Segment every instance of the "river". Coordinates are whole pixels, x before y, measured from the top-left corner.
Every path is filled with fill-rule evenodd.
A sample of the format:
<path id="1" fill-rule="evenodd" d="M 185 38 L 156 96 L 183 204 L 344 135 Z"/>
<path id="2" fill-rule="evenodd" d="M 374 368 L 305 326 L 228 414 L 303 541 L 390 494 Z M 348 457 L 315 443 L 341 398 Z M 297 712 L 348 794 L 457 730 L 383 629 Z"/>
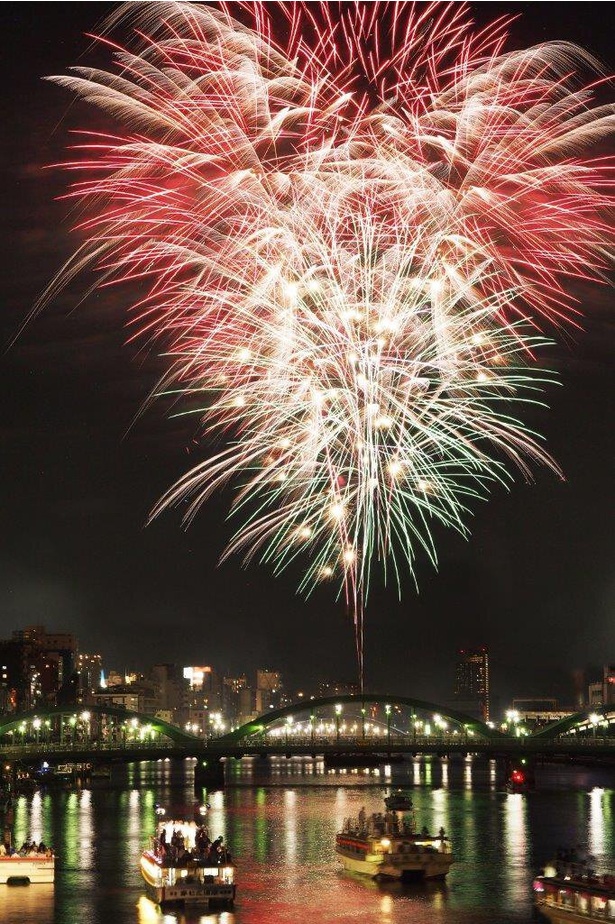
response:
<path id="1" fill-rule="evenodd" d="M 562 767 L 538 768 L 536 791 L 525 795 L 507 795 L 500 769 L 493 761 L 452 759 L 445 761 L 424 759 L 375 771 L 326 771 L 321 762 L 309 760 L 233 762 L 225 790 L 197 796 L 209 802 L 208 823 L 211 836 L 223 835 L 238 864 L 235 910 L 212 915 L 195 910 L 162 913 L 146 896 L 138 867 L 140 851 L 155 829 L 155 803 L 175 806 L 195 803 L 192 760 L 147 762 L 115 768 L 110 781 L 75 790 L 53 789 L 19 797 L 15 806 L 14 842 L 19 846 L 26 837 L 54 845 L 57 857 L 55 886 L 0 887 L 0 921 L 4 924 L 256 924 L 492 924 L 515 924 L 536 920 L 531 893 L 532 875 L 562 846 L 584 845 L 594 857 L 597 870 L 606 869 L 615 855 L 615 775 L 612 771 Z M 436 832 L 443 825 L 452 842 L 456 859 L 445 884 L 418 886 L 380 885 L 341 871 L 334 852 L 334 838 L 344 819 L 365 806 L 367 812 L 383 810 L 383 796 L 390 786 L 411 786 L 418 824 Z"/>

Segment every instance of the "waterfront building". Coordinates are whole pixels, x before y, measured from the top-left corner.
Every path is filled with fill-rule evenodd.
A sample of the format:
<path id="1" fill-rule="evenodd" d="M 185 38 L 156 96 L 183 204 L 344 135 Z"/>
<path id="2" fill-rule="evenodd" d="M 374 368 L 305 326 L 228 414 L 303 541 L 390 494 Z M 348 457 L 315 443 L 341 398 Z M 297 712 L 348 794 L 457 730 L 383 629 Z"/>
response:
<path id="1" fill-rule="evenodd" d="M 453 703 L 455 709 L 486 722 L 490 717 L 490 704 L 489 691 L 490 687 L 489 668 L 489 657 L 487 648 L 483 646 L 479 648 L 465 648 L 459 650 L 456 665 L 455 686 Z"/>
<path id="2" fill-rule="evenodd" d="M 602 679 L 590 684 L 588 688 L 588 705 L 591 707 L 596 707 L 615 704 L 615 665 L 612 664 L 603 666 Z"/>
<path id="3" fill-rule="evenodd" d="M 511 721 L 531 732 L 572 715 L 574 710 L 560 707 L 556 698 L 550 697 L 535 697 L 515 697 L 512 702 L 512 707 L 505 712 L 505 719 L 509 725 Z"/>
<path id="4" fill-rule="evenodd" d="M 142 682 L 138 683 L 124 684 L 117 684 L 105 689 L 100 689 L 92 694 L 92 702 L 97 705 L 118 707 L 152 716 L 156 715 L 157 707 L 154 684 Z"/>

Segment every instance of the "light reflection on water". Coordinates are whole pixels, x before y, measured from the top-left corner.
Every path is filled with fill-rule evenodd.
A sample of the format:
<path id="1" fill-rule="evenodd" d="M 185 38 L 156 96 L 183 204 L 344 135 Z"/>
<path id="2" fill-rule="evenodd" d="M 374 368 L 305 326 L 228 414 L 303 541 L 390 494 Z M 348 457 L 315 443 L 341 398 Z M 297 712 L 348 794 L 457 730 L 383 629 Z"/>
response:
<path id="1" fill-rule="evenodd" d="M 569 774 L 563 786 L 560 769 L 553 773 L 554 786 L 526 795 L 506 795 L 502 770 L 491 761 L 431 758 L 383 768 L 378 776 L 371 770 L 332 772 L 318 761 L 237 761 L 228 767 L 234 785 L 221 792 L 193 794 L 192 783 L 193 761 L 159 761 L 115 769 L 111 783 L 95 784 L 91 790 L 42 792 L 16 800 L 14 838 L 21 843 L 27 836 L 53 844 L 58 854 L 55 890 L 45 886 L 12 889 L 0 886 L 0 921 L 4 924 L 245 924 L 355 924 L 358 920 L 378 924 L 523 924 L 532 920 L 531 881 L 537 870 L 562 845 L 585 844 L 600 865 L 615 852 L 612 818 L 615 795 L 608 781 L 583 772 L 578 778 L 583 789 L 572 789 L 576 778 Z M 139 853 L 155 829 L 155 802 L 172 806 L 193 805 L 205 798 L 210 806 L 207 821 L 211 837 L 222 835 L 238 861 L 238 893 L 235 911 L 211 914 L 199 908 L 162 913 L 145 895 L 138 867 Z M 382 885 L 341 871 L 334 852 L 334 837 L 344 820 L 364 805 L 368 813 L 383 810 L 383 795 L 396 786 L 412 787 L 417 823 L 436 831 L 443 826 L 452 840 L 457 860 L 444 884 L 408 887 L 397 884 Z"/>

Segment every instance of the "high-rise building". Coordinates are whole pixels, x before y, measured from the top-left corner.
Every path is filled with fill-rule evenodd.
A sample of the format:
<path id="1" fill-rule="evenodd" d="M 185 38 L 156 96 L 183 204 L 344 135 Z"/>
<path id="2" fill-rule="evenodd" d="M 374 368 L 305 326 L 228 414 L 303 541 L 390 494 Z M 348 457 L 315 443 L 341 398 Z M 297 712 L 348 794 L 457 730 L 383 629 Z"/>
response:
<path id="1" fill-rule="evenodd" d="M 28 708 L 31 704 L 27 695 L 28 682 L 27 657 L 23 645 L 14 640 L 0 641 L 0 708 L 2 712 L 13 712 Z"/>
<path id="2" fill-rule="evenodd" d="M 40 653 L 45 656 L 53 655 L 58 664 L 60 684 L 67 683 L 75 669 L 75 661 L 78 649 L 78 644 L 75 636 L 70 633 L 48 633 L 45 626 L 33 625 L 20 630 L 13 631 L 12 636 L 14 640 L 29 644 Z"/>
<path id="3" fill-rule="evenodd" d="M 4 710 L 27 710 L 45 702 L 52 703 L 62 698 L 64 702 L 73 702 L 75 697 L 75 658 L 77 650 L 77 642 L 74 636 L 68 633 L 47 633 L 44 626 L 29 626 L 23 629 L 13 631 L 11 639 L 0 642 L 0 703 Z"/>
<path id="4" fill-rule="evenodd" d="M 207 713 L 211 714 L 220 710 L 221 700 L 218 675 L 211 666 L 188 666 L 183 668 L 184 692 L 184 698 L 182 708 L 181 724 L 188 723 L 192 725 L 196 724 L 200 728 L 206 728 L 209 724 Z"/>
<path id="5" fill-rule="evenodd" d="M 88 702 L 90 697 L 100 686 L 102 671 L 102 656 L 99 654 L 78 653 L 76 660 L 76 668 L 78 676 L 79 694 L 79 700 L 82 702 Z"/>
<path id="6" fill-rule="evenodd" d="M 261 714 L 270 709 L 279 707 L 282 689 L 282 677 L 280 672 L 266 669 L 258 669 L 256 675 L 256 693 L 255 708 L 257 713 Z"/>
<path id="7" fill-rule="evenodd" d="M 243 713 L 242 708 L 244 704 L 245 696 L 243 691 L 248 691 L 249 694 L 253 696 L 253 691 L 248 688 L 246 675 L 242 675 L 238 677 L 223 677 L 221 688 L 221 710 L 226 719 L 233 725 L 238 724 Z"/>
<path id="8" fill-rule="evenodd" d="M 163 712 L 172 717 L 170 721 L 181 721 L 180 712 L 183 708 L 189 685 L 182 668 L 175 664 L 169 663 L 161 663 L 153 666 L 151 674 L 155 689 L 157 708 L 159 713 Z"/>
<path id="9" fill-rule="evenodd" d="M 205 694 L 211 693 L 214 689 L 215 685 L 215 675 L 211 666 L 189 666 L 183 668 L 183 677 L 188 683 L 190 687 L 193 691 Z"/>
<path id="10" fill-rule="evenodd" d="M 486 647 L 459 650 L 456 668 L 456 675 L 454 697 L 454 706 L 458 710 L 483 721 L 488 721 L 490 716 L 489 701 L 489 662 L 488 651 Z"/>

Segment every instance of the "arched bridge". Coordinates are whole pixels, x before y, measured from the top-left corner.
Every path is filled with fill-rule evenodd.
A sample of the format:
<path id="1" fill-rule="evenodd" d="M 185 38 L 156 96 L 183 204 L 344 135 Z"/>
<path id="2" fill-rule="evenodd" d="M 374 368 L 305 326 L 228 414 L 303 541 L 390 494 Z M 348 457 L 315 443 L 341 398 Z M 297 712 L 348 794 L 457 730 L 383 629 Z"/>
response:
<path id="1" fill-rule="evenodd" d="M 496 741 L 506 737 L 503 733 L 475 718 L 458 711 L 441 707 L 436 704 L 411 697 L 386 694 L 348 694 L 302 701 L 265 714 L 257 719 L 241 726 L 226 735 L 216 739 L 217 743 L 233 745 L 254 743 L 268 735 L 274 738 L 279 730 L 289 742 L 304 736 L 341 742 L 350 738 L 388 739 L 406 736 L 415 740 L 426 736 L 444 736 L 448 733 L 466 738 L 475 736 L 488 741 Z"/>
<path id="2" fill-rule="evenodd" d="M 64 705 L 47 707 L 18 714 L 0 716 L 0 758 L 9 761 L 20 761 L 31 766 L 45 760 L 50 763 L 69 762 L 105 763 L 116 760 L 125 761 L 171 757 L 200 756 L 205 746 L 203 739 L 157 717 L 112 705 L 91 705 L 77 709 Z"/>
<path id="3" fill-rule="evenodd" d="M 81 709 L 53 706 L 0 718 L 0 755 L 8 759 L 61 761 L 69 758 L 104 761 L 110 759 L 133 760 L 150 758 L 195 756 L 205 760 L 254 754 L 310 755 L 359 754 L 479 753 L 495 757 L 523 753 L 536 756 L 590 754 L 615 760 L 615 705 L 577 713 L 530 734 L 520 725 L 512 723 L 504 732 L 463 713 L 412 697 L 382 694 L 355 694 L 300 701 L 288 707 L 272 711 L 223 735 L 205 740 L 157 717 L 109 705 L 88 706 Z"/>
<path id="4" fill-rule="evenodd" d="M 128 736 L 131 728 L 134 736 L 138 728 L 140 735 L 143 728 L 149 733 L 165 737 L 177 744 L 193 745 L 195 741 L 201 740 L 194 735 L 157 717 L 116 706 L 106 705 L 89 705 L 77 711 L 63 706 L 49 706 L 15 715 L 0 717 L 0 740 L 9 735 L 18 736 L 30 726 L 33 732 L 39 731 L 38 737 L 41 741 L 52 736 L 51 730 L 59 721 L 61 734 L 63 725 L 68 737 L 77 737 L 79 727 L 89 726 L 85 733 L 91 733 L 91 725 L 94 717 L 105 720 L 110 729 L 117 731 L 117 726 L 126 727 Z"/>
<path id="5" fill-rule="evenodd" d="M 499 729 L 456 710 L 412 697 L 384 694 L 355 694 L 301 701 L 285 708 L 272 711 L 210 742 L 207 750 L 210 756 L 239 756 L 251 754 L 315 755 L 410 754 L 430 753 L 441 755 L 472 753 L 514 759 L 524 755 L 547 759 L 554 756 L 560 758 L 580 755 L 615 761 L 615 705 L 577 713 L 532 733 L 517 719 L 511 719 L 505 728 Z"/>

